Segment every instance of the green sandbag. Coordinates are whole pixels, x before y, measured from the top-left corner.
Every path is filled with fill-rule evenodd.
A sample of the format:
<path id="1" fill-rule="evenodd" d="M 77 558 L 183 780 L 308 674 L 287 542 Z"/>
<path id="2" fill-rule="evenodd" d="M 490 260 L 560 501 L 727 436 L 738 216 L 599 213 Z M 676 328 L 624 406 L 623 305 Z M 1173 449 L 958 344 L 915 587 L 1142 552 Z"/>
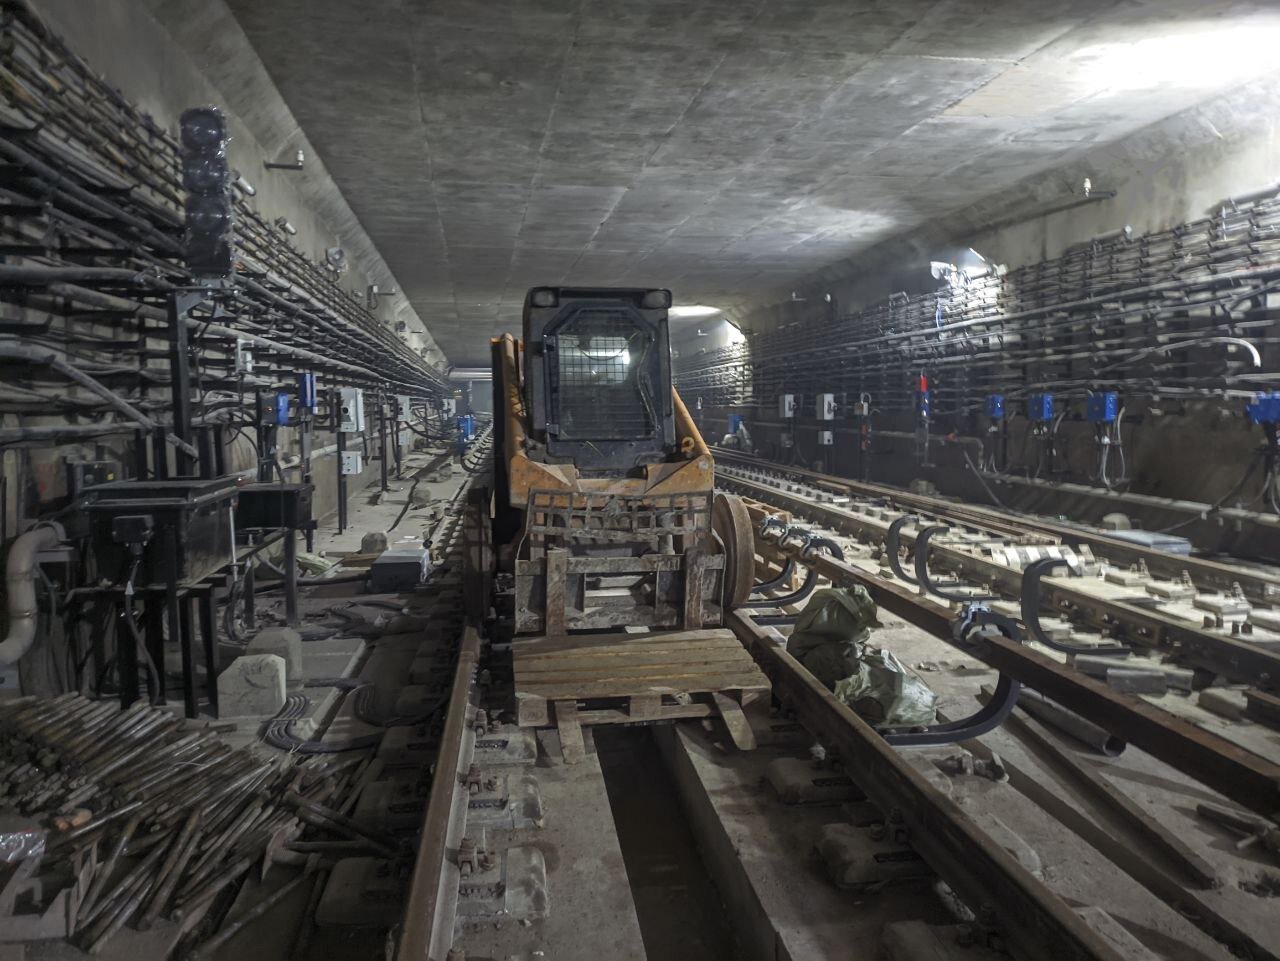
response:
<path id="1" fill-rule="evenodd" d="M 909 673 L 887 649 L 865 649 L 856 672 L 834 684 L 834 694 L 844 703 L 875 727 L 915 727 L 932 725 L 936 720 L 936 696 L 920 678 Z"/>
<path id="2" fill-rule="evenodd" d="M 829 588 L 815 592 L 798 619 L 787 645 L 788 652 L 853 710 L 875 726 L 892 727 L 930 725 L 936 720 L 936 695 L 917 677 L 908 673 L 890 652 L 867 647 L 872 628 L 880 626 L 876 618 L 876 605 L 864 587 L 856 585 L 848 588 Z"/>
<path id="3" fill-rule="evenodd" d="M 860 647 L 870 636 L 871 628 L 880 626 L 876 617 L 877 607 L 864 587 L 857 585 L 846 588 L 825 588 L 815 592 L 798 618 L 787 644 L 787 651 L 829 688 L 834 688 L 837 681 L 857 672 L 860 661 Z"/>

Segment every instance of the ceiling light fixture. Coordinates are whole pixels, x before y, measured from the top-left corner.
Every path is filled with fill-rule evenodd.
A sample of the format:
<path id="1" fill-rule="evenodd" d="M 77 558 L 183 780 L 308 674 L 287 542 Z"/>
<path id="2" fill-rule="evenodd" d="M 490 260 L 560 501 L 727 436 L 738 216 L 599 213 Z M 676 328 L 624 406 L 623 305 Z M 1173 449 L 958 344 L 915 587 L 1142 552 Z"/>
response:
<path id="1" fill-rule="evenodd" d="M 1220 19 L 1182 22 L 1166 32 L 1143 36 L 1134 36 L 1132 40 L 1095 44 L 1081 49 L 1070 57 L 1081 71 L 1088 86 L 1102 96 L 1150 90 L 1180 89 L 1201 90 L 1223 89 L 1264 72 L 1271 52 L 1280 38 L 1280 20 L 1272 14 L 1241 18 L 1233 21 Z"/>
<path id="2" fill-rule="evenodd" d="M 712 306 L 700 305 L 682 305 L 671 307 L 668 312 L 669 318 L 686 319 L 696 319 L 716 316 L 721 313 L 721 309 Z"/>

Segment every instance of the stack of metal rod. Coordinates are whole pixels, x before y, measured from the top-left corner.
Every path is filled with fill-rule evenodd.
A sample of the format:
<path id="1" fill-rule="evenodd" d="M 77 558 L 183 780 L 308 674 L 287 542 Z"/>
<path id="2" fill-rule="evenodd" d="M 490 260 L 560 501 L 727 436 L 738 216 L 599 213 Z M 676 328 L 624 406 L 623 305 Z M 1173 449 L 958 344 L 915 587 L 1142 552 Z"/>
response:
<path id="1" fill-rule="evenodd" d="M 17 869 L 24 877 L 41 878 L 44 904 L 60 897 L 65 909 L 32 937 L 67 937 L 95 954 L 127 924 L 144 931 L 164 918 L 180 922 L 226 909 L 238 884 L 254 867 L 280 863 L 304 868 L 309 875 L 325 868 L 322 853 L 359 851 L 391 858 L 401 853 L 398 841 L 367 832 L 347 816 L 360 787 L 377 774 L 366 754 L 334 761 L 232 748 L 209 729 L 190 730 L 173 712 L 139 703 L 122 711 L 116 703 L 70 694 L 50 699 L 25 699 L 0 706 L 0 811 L 26 820 L 27 832 L 44 840 L 26 847 Z M 328 838 L 300 840 L 308 828 Z"/>

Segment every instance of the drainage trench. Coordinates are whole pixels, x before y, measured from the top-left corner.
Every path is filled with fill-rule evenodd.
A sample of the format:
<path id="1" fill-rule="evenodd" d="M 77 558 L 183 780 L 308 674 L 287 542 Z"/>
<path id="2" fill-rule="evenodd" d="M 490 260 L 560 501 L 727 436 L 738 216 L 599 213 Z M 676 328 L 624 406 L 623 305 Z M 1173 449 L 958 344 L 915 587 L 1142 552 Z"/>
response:
<path id="1" fill-rule="evenodd" d="M 739 958 L 723 902 L 700 856 L 690 823 L 686 820 L 676 785 L 664 763 L 650 728 L 601 725 L 592 730 L 648 958 L 666 961 L 735 961 Z"/>

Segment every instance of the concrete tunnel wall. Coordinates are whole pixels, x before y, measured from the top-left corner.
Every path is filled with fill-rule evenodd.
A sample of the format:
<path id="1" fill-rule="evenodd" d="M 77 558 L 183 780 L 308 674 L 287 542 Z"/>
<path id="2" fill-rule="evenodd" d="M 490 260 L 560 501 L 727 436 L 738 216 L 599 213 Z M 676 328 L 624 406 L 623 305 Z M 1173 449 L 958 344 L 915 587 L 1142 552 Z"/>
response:
<path id="1" fill-rule="evenodd" d="M 832 292 L 841 313 L 878 303 L 899 290 L 914 294 L 937 289 L 939 282 L 929 274 L 929 261 L 970 246 L 994 263 L 1016 268 L 1059 256 L 1070 247 L 1128 225 L 1136 236 L 1210 216 L 1229 197 L 1250 193 L 1280 181 L 1280 115 L 1270 108 L 1280 101 L 1280 82 L 1259 81 L 1098 149 L 1081 162 L 1022 181 L 939 222 L 881 244 L 799 287 L 801 301 L 776 305 L 734 318 L 745 330 L 770 329 L 787 323 L 813 323 L 830 314 L 822 294 Z M 1134 491 L 1205 502 L 1214 502 L 1237 483 L 1260 442 L 1258 430 L 1242 417 L 1239 404 L 1207 400 L 1145 417 L 1126 448 Z M 911 438 L 881 435 L 870 468 L 870 479 L 903 484 L 923 478 L 944 492 L 990 503 L 991 496 L 969 470 L 958 450 L 934 449 L 934 468 L 918 466 Z M 1128 512 L 1141 526 L 1163 527 L 1186 516 L 1146 510 L 1117 502 L 1000 484 L 995 494 L 1008 505 L 1097 521 L 1108 511 Z M 804 457 L 821 459 L 828 471 L 853 476 L 862 472 L 852 418 L 838 423 L 834 448 L 818 449 L 812 410 L 801 411 L 796 441 Z M 1204 547 L 1274 555 L 1277 545 L 1274 533 L 1251 532 L 1213 520 L 1178 530 Z M 691 363 L 700 351 L 713 351 L 730 343 L 729 324 L 680 322 L 675 335 L 676 364 Z M 1046 216 L 1034 212 L 1061 202 L 1088 175 L 1095 189 L 1116 190 L 1117 197 Z M 761 407 L 746 413 L 758 445 L 776 444 L 782 432 L 774 405 L 763 398 Z M 698 415 L 708 439 L 717 440 L 727 428 L 728 415 L 742 410 L 708 406 Z M 1081 451 L 1091 440 L 1091 424 L 1065 422 L 1062 428 L 1066 443 Z M 914 418 L 896 411 L 876 425 L 884 431 L 911 432 Z M 1011 449 L 1016 452 L 1024 422 L 1020 417 L 1011 427 Z M 817 382 L 794 385 L 807 399 L 824 388 Z M 1015 222 L 989 230 L 982 226 L 1016 218 Z"/>

